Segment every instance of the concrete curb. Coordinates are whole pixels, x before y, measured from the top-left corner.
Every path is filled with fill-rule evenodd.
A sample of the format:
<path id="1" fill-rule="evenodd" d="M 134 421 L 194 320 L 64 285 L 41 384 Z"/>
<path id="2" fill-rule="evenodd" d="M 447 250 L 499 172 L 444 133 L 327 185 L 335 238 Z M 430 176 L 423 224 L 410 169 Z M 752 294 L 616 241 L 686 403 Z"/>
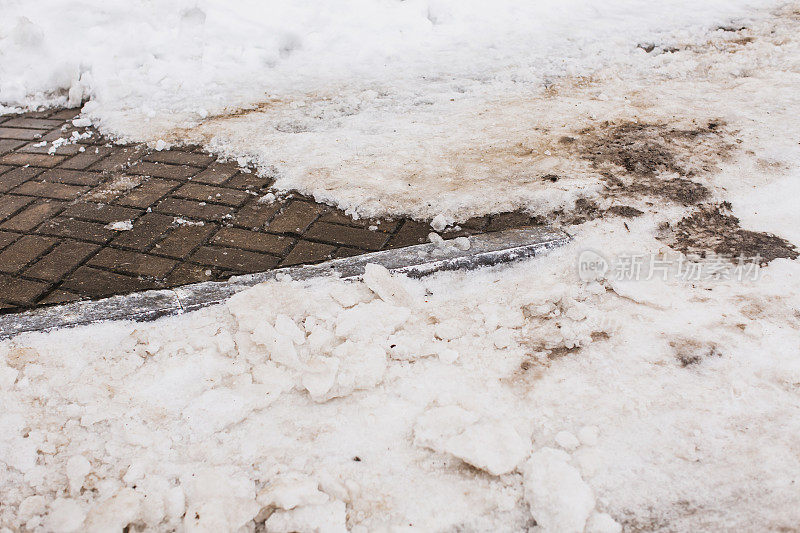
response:
<path id="1" fill-rule="evenodd" d="M 286 268 L 231 278 L 223 282 L 203 282 L 171 289 L 153 290 L 90 301 L 84 301 L 0 316 L 0 339 L 6 339 L 25 332 L 43 331 L 113 320 L 149 321 L 164 316 L 183 313 L 220 303 L 236 293 L 280 275 L 287 275 L 296 280 L 304 280 L 322 276 L 337 275 L 344 279 L 357 278 L 363 274 L 365 265 L 369 263 L 379 263 L 391 271 L 418 278 L 443 270 L 466 270 L 508 262 L 538 255 L 568 242 L 571 238 L 563 231 L 548 227 L 529 227 L 469 237 L 470 247 L 466 250 L 459 249 L 450 241 L 445 241 L 445 246 L 425 244 L 367 254 L 329 261 L 321 264 Z"/>

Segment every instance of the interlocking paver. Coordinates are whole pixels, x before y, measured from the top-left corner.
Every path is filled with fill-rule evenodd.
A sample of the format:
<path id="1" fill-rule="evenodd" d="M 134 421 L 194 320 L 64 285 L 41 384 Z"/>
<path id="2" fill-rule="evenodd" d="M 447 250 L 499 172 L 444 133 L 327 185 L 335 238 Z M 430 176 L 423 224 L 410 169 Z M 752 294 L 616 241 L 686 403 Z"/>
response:
<path id="1" fill-rule="evenodd" d="M 130 251 L 111 248 L 104 248 L 89 260 L 88 265 L 116 271 L 124 274 L 154 278 L 161 278 L 167 275 L 176 264 L 173 260 Z"/>
<path id="2" fill-rule="evenodd" d="M 50 249 L 57 243 L 56 239 L 34 235 L 25 235 L 4 249 L 0 253 L 0 272 L 9 273 L 14 273 L 19 271 L 27 265 L 33 262 Z"/>
<path id="3" fill-rule="evenodd" d="M 48 220 L 63 210 L 66 204 L 63 202 L 47 199 L 40 199 L 30 204 L 13 216 L 1 224 L 0 228 L 14 231 L 27 232 L 32 230 L 45 221 Z"/>
<path id="4" fill-rule="evenodd" d="M 193 145 L 158 152 L 138 144 L 114 145 L 90 128 L 77 128 L 70 122 L 78 113 L 77 108 L 0 116 L 0 313 L 30 307 L 225 278 L 238 274 L 309 263 L 424 242 L 432 230 L 428 223 L 404 219 L 355 219 L 336 209 L 295 193 L 267 201 L 266 192 L 275 177 L 223 161 Z M 518 212 L 468 220 L 443 234 L 446 238 L 531 223 L 531 218 Z M 61 145 L 53 152 L 53 141 L 88 131 L 91 137 Z M 127 220 L 130 224 L 108 225 Z"/>
<path id="5" fill-rule="evenodd" d="M 181 259 L 187 257 L 189 254 L 206 241 L 210 234 L 215 230 L 215 226 L 203 224 L 204 225 L 188 225 L 180 226 L 176 228 L 160 242 L 156 246 L 153 252 L 175 258 Z"/>

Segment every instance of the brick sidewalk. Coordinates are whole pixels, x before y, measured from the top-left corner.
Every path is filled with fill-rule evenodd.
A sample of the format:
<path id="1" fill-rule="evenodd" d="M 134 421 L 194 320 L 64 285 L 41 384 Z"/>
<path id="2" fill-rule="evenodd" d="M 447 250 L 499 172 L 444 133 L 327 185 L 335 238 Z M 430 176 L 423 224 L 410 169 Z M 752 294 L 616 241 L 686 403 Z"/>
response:
<path id="1" fill-rule="evenodd" d="M 237 164 L 218 162 L 214 156 L 191 146 L 157 152 L 140 145 L 114 145 L 89 128 L 78 128 L 71 125 L 77 109 L 0 116 L 0 312 L 11 312 L 30 307 L 225 278 L 236 275 L 417 244 L 426 241 L 431 226 L 411 220 L 355 220 L 340 211 L 296 194 L 269 203 L 259 202 L 271 184 L 271 178 L 240 169 Z M 446 238 L 531 224 L 530 218 L 517 212 L 467 221 L 459 232 L 450 232 Z M 57 141 L 73 137 L 72 142 Z"/>

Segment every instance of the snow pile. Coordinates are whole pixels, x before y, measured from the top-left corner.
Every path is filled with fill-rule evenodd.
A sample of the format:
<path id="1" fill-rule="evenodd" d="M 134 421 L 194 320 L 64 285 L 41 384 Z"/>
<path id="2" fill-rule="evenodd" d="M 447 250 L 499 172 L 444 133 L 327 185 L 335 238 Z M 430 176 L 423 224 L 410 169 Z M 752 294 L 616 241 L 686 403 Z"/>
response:
<path id="1" fill-rule="evenodd" d="M 462 220 L 474 215 L 522 209 L 540 212 L 561 208 L 600 190 L 600 178 L 565 152 L 557 140 L 602 120 L 672 120 L 682 116 L 687 97 L 722 91 L 732 76 L 757 67 L 753 59 L 730 59 L 717 27 L 761 22 L 778 3 L 749 0 L 692 2 L 683 0 L 656 3 L 628 0 L 602 2 L 541 0 L 535 2 L 463 0 L 350 0 L 329 4 L 247 0 L 232 3 L 215 0 L 170 2 L 124 1 L 74 3 L 7 1 L 0 24 L 0 103 L 11 106 L 76 105 L 89 98 L 82 112 L 106 133 L 160 148 L 187 142 L 199 143 L 216 152 L 276 174 L 278 190 L 295 189 L 365 217 L 391 213 Z M 686 50 L 705 49 L 714 67 L 698 66 L 707 61 Z M 730 111 L 700 104 L 694 108 L 725 115 Z M 697 86 L 708 79 L 719 85 L 712 92 Z M 544 175 L 560 175 L 557 185 L 541 181 Z M 647 53 L 647 43 L 658 43 L 657 52 Z M 680 53 L 658 53 L 679 45 Z M 666 80 L 681 81 L 671 88 L 661 84 Z M 648 109 L 655 99 L 662 100 L 658 109 Z"/>
<path id="2" fill-rule="evenodd" d="M 649 529 L 659 524 L 683 531 L 721 527 L 778 529 L 796 523 L 800 493 L 794 481 L 800 473 L 798 367 L 798 263 L 776 259 L 759 281 L 631 282 L 621 297 L 610 280 L 580 281 L 571 264 L 588 245 L 618 254 L 634 245 L 658 252 L 649 221 L 628 225 L 596 222 L 585 226 L 577 243 L 517 266 L 469 273 L 446 273 L 416 282 L 371 265 L 362 283 L 323 279 L 303 283 L 286 280 L 266 283 L 232 297 L 226 304 L 149 324 L 116 323 L 21 337 L 0 344 L 3 411 L 0 415 L 0 490 L 4 495 L 0 526 L 45 531 L 117 530 L 130 523 L 139 530 L 232 531 L 264 524 L 267 531 L 370 531 L 412 526 L 419 529 L 521 530 L 536 521 L 543 531 L 619 531 L 621 526 Z M 657 287 L 658 307 L 637 293 L 650 294 Z"/>

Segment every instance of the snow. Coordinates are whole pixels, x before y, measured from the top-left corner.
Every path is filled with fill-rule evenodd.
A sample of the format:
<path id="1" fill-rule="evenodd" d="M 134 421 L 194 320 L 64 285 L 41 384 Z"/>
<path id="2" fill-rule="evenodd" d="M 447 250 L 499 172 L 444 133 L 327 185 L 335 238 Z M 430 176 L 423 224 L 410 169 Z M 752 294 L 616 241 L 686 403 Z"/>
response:
<path id="1" fill-rule="evenodd" d="M 104 133 L 161 147 L 195 142 L 243 164 L 252 162 L 264 172 L 277 173 L 276 191 L 298 190 L 363 217 L 397 214 L 457 221 L 487 213 L 521 209 L 543 212 L 571 205 L 576 199 L 597 194 L 602 181 L 583 164 L 567 156 L 557 140 L 598 120 L 669 119 L 691 99 L 721 94 L 700 89 L 705 82 L 727 87 L 730 78 L 753 66 L 753 61 L 730 61 L 716 45 L 709 53 L 717 67 L 704 69 L 694 54 L 647 54 L 638 45 L 646 42 L 695 48 L 721 38 L 715 27 L 763 21 L 779 3 L 750 0 L 693 2 L 682 0 L 655 3 L 636 0 L 605 2 L 539 0 L 535 2 L 462 0 L 351 0 L 323 6 L 311 2 L 195 0 L 153 4 L 144 0 L 75 3 L 7 1 L 0 27 L 0 102 L 11 108 L 85 103 L 79 124 L 95 123 Z M 543 184 L 542 175 L 560 175 L 558 183 Z M 645 103 L 656 96 L 663 101 L 655 110 Z"/>
<path id="2" fill-rule="evenodd" d="M 78 123 L 157 146 L 197 141 L 229 157 L 279 175 L 274 193 L 296 188 L 362 216 L 406 214 L 433 219 L 442 230 L 472 216 L 514 209 L 567 216 L 575 199 L 594 199 L 599 210 L 626 204 L 643 212 L 634 219 L 604 214 L 569 226 L 574 241 L 546 255 L 502 267 L 408 279 L 371 264 L 361 281 L 277 279 L 244 291 L 217 306 L 149 323 L 118 322 L 16 337 L 0 343 L 0 528 L 36 531 L 163 531 L 274 531 L 529 530 L 607 532 L 626 530 L 790 530 L 800 521 L 800 318 L 800 262 L 779 257 L 746 279 L 622 278 L 613 260 L 632 254 L 686 261 L 663 238 L 663 231 L 701 207 L 648 192 L 614 197 L 594 156 L 615 142 L 613 125 L 662 126 L 654 138 L 720 121 L 730 153 L 712 144 L 668 152 L 693 171 L 692 178 L 708 189 L 707 203 L 730 202 L 743 231 L 772 232 L 800 246 L 796 197 L 800 175 L 797 8 L 765 2 L 495 2 L 349 1 L 332 6 L 245 2 L 64 4 L 8 2 L 0 26 L 0 99 L 5 109 L 88 99 Z M 470 241 L 431 234 L 432 243 L 468 249 Z M 748 27 L 744 33 L 714 29 L 734 20 Z M 602 143 L 570 147 L 579 132 Z M 617 173 L 635 186 L 649 177 Z M 128 176 L 113 187 L 137 186 Z"/>

